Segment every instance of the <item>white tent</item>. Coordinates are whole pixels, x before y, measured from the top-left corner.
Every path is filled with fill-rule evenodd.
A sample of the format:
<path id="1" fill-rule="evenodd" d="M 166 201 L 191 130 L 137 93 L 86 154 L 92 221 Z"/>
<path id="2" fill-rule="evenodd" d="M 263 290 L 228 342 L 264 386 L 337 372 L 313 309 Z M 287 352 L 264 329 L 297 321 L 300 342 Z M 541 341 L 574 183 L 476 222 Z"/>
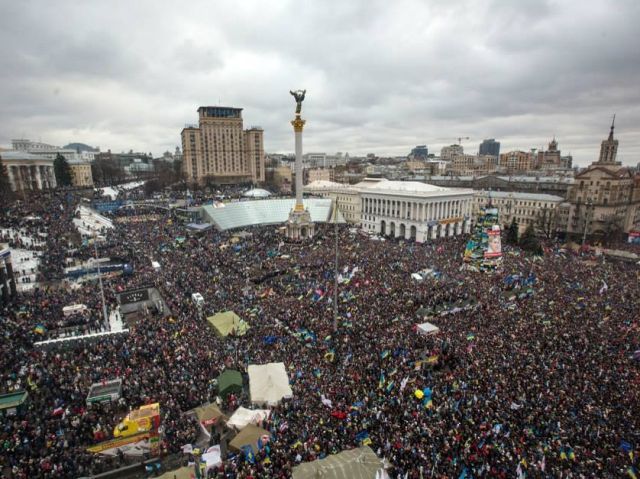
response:
<path id="1" fill-rule="evenodd" d="M 215 445 L 209 448 L 208 448 L 206 452 L 202 454 L 201 458 L 206 464 L 206 470 L 212 469 L 215 467 L 222 465 L 221 452 L 220 445 Z"/>
<path id="2" fill-rule="evenodd" d="M 440 330 L 438 327 L 431 323 L 427 322 L 420 324 L 417 325 L 417 328 L 418 332 L 424 335 L 429 335 L 438 333 Z"/>
<path id="3" fill-rule="evenodd" d="M 239 430 L 241 430 L 249 424 L 259 425 L 264 420 L 268 418 L 270 414 L 270 410 L 257 409 L 253 410 L 242 407 L 239 407 L 233 414 L 227 422 L 227 425 L 232 426 Z"/>
<path id="4" fill-rule="evenodd" d="M 284 398 L 289 398 L 293 396 L 284 364 L 285 363 L 270 363 L 262 365 L 249 365 L 248 370 L 251 400 L 253 404 L 265 404 L 269 406 L 275 406 Z"/>

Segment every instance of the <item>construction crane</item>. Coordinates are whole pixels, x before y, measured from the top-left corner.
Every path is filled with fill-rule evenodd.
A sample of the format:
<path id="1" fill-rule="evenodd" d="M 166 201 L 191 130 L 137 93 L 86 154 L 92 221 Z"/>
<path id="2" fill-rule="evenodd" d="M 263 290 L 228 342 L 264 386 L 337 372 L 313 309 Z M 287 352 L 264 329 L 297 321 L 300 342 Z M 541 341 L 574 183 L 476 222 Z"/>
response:
<path id="1" fill-rule="evenodd" d="M 460 145 L 462 140 L 468 140 L 471 138 L 469 137 L 457 137 L 452 139 L 457 140 L 457 144 Z M 449 141 L 453 138 L 448 137 L 444 138 L 437 138 L 433 141 L 442 141 L 447 140 L 445 141 Z"/>

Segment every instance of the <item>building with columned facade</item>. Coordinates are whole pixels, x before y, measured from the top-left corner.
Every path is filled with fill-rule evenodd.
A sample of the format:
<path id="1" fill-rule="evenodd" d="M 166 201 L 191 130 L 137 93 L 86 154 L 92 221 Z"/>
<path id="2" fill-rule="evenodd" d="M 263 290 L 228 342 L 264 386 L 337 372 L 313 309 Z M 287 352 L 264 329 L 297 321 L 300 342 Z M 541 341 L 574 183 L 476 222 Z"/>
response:
<path id="1" fill-rule="evenodd" d="M 17 295 L 17 289 L 11 259 L 11 251 L 7 244 L 0 244 L 0 305 L 7 304 Z"/>
<path id="2" fill-rule="evenodd" d="M 454 236 L 470 232 L 473 201 L 473 190 L 439 187 L 423 183 L 382 180 L 360 190 L 361 202 L 361 224 L 364 231 L 381 235 L 409 239 L 421 242 L 442 237 Z"/>
<path id="3" fill-rule="evenodd" d="M 21 192 L 36 190 L 44 190 L 56 188 L 56 181 L 54 171 L 54 160 L 41 155 L 36 155 L 22 151 L 15 151 L 12 150 L 0 152 L 0 156 L 7 171 L 12 191 Z"/>
<path id="4" fill-rule="evenodd" d="M 310 183 L 304 187 L 304 192 L 310 194 L 327 198 L 331 198 L 348 224 L 360 225 L 362 221 L 362 211 L 361 190 L 380 181 L 387 181 L 380 178 L 365 178 L 364 180 L 354 185 L 343 183 L 337 183 L 332 181 L 318 180 Z"/>

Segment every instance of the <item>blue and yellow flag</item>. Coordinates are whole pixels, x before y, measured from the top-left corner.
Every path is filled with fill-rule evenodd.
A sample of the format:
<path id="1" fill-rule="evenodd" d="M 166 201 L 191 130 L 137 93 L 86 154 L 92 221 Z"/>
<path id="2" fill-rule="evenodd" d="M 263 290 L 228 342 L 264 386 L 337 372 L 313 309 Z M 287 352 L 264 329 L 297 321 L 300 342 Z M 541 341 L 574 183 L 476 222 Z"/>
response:
<path id="1" fill-rule="evenodd" d="M 251 464 L 255 464 L 255 455 L 254 455 L 252 447 L 249 445 L 245 445 L 240 448 L 243 453 L 245 460 Z"/>

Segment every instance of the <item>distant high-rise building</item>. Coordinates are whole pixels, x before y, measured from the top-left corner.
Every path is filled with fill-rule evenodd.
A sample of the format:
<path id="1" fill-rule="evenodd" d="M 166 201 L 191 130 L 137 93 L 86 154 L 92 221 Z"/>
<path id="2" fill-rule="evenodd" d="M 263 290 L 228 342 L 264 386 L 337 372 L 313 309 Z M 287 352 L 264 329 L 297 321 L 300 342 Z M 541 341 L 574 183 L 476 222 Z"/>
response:
<path id="1" fill-rule="evenodd" d="M 451 160 L 453 157 L 463 155 L 464 151 L 462 146 L 458 144 L 453 144 L 453 145 L 442 147 L 440 156 L 442 160 Z"/>
<path id="2" fill-rule="evenodd" d="M 210 178 L 216 182 L 227 184 L 250 182 L 254 183 L 265 182 L 265 159 L 262 128 L 254 127 L 247 130 L 243 130 L 242 108 L 207 106 L 198 108 L 199 118 L 199 126 L 186 126 L 181 132 L 183 156 L 183 171 L 189 180 L 201 182 L 205 178 Z"/>
<path id="3" fill-rule="evenodd" d="M 503 170 L 510 174 L 524 172 L 533 169 L 533 152 L 515 151 L 506 152 L 501 154 L 499 160 L 499 167 Z"/>
<path id="4" fill-rule="evenodd" d="M 570 164 L 572 162 L 565 160 L 563 163 L 561 152 L 558 148 L 558 143 L 554 137 L 548 145 L 548 149 L 545 151 L 541 149 L 537 153 L 537 161 L 536 168 L 546 170 L 551 169 L 564 168 L 564 165 Z"/>
<path id="5" fill-rule="evenodd" d="M 409 155 L 410 159 L 421 160 L 426 160 L 428 156 L 428 149 L 426 145 L 417 145 L 416 147 L 412 149 Z"/>
<path id="6" fill-rule="evenodd" d="M 498 158 L 500 154 L 500 143 L 494 139 L 486 139 L 479 145 L 479 155 L 489 155 Z"/>

